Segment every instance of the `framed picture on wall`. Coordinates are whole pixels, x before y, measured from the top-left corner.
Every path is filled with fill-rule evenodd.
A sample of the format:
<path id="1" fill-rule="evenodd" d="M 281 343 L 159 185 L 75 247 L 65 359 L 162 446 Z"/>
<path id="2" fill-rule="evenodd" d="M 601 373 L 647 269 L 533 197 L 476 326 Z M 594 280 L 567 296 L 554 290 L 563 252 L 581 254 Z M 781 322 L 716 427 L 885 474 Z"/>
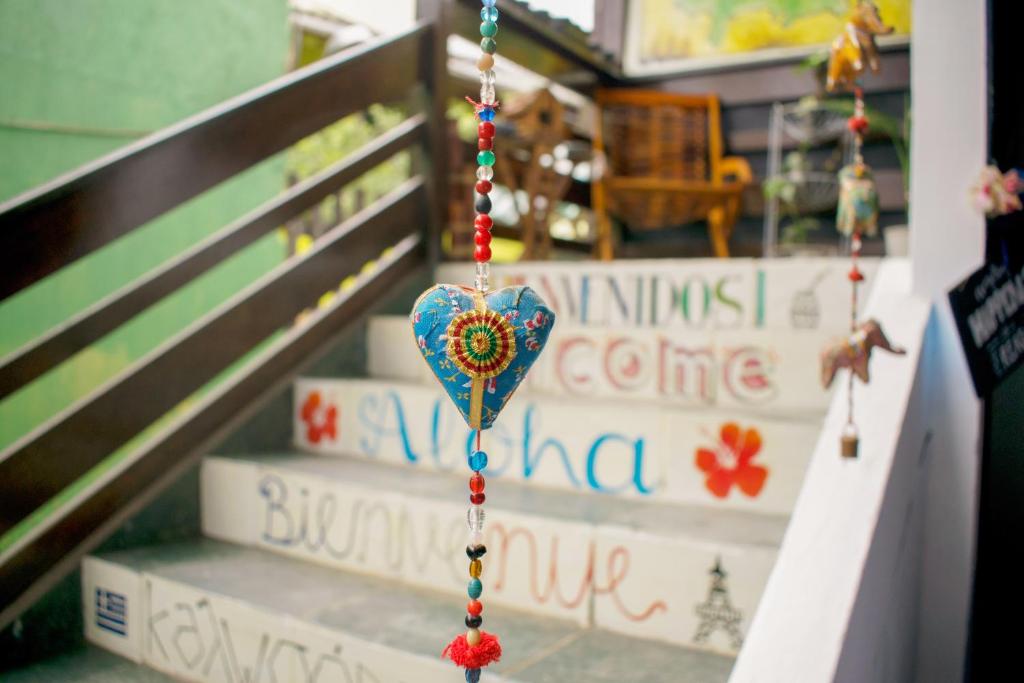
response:
<path id="1" fill-rule="evenodd" d="M 654 75 L 711 69 L 801 58 L 822 50 L 842 31 L 846 19 L 858 0 L 628 0 L 624 64 L 625 72 L 631 76 Z M 880 46 L 909 44 L 912 0 L 874 0 L 883 22 L 895 29 L 893 33 L 877 39 Z"/>

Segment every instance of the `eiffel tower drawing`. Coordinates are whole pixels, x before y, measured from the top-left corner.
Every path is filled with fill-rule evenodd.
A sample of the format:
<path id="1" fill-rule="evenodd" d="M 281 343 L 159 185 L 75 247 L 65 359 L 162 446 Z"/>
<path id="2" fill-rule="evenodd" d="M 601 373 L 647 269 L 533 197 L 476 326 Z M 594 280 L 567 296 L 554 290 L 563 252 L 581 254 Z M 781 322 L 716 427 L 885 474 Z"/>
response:
<path id="1" fill-rule="evenodd" d="M 727 574 L 722 568 L 720 555 L 716 560 L 714 567 L 710 570 L 711 582 L 708 596 L 705 602 L 697 604 L 695 611 L 700 620 L 696 633 L 693 639 L 695 643 L 706 643 L 712 634 L 719 630 L 723 630 L 729 636 L 733 648 L 739 649 L 743 641 L 743 637 L 739 627 L 742 617 L 742 613 L 731 605 L 727 587 L 725 581 Z"/>

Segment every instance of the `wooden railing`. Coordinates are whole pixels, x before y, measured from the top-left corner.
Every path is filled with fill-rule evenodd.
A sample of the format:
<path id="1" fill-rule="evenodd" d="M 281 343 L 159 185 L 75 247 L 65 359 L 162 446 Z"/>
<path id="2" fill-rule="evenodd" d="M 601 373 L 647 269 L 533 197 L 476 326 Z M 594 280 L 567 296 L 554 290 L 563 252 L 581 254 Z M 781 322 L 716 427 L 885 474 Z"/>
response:
<path id="1" fill-rule="evenodd" d="M 290 258 L 123 370 L 122 372 L 0 453 L 0 536 L 20 527 L 0 556 L 0 626 L 11 620 L 75 565 L 78 559 L 196 461 L 197 457 L 327 347 L 343 329 L 427 262 L 428 245 L 437 242 L 436 203 L 421 162 L 409 180 L 318 238 L 309 252 Z M 337 164 L 298 184 L 101 301 L 0 360 L 0 398 L 17 391 L 234 254 L 396 154 L 408 150 L 429 165 L 443 89 L 435 63 L 440 32 L 426 21 L 401 34 L 333 56 L 193 117 L 0 206 L 0 249 L 6 264 L 0 275 L 0 299 L 5 299 L 343 117 L 378 103 L 399 103 L 413 111 L 409 118 Z M 112 454 L 143 434 L 176 407 L 180 409 L 151 437 L 40 519 L 31 518 Z M 354 285 L 298 326 L 292 324 L 301 311 L 348 275 L 357 275 Z M 196 392 L 258 349 L 245 364 L 195 400 Z M 193 404 L 181 411 L 183 400 L 193 397 Z"/>
<path id="2" fill-rule="evenodd" d="M 212 108 L 0 205 L 1 302 L 338 120 L 377 103 L 401 104 L 410 117 L 347 158 L 299 183 L 0 360 L 0 400 L 25 387 L 276 228 L 282 226 L 397 153 L 412 149 L 417 163 L 411 179 L 317 238 L 311 250 L 288 260 L 129 366 L 113 378 L 0 453 L 0 627 L 7 624 L 77 564 L 79 558 L 132 516 L 320 354 L 383 295 L 439 257 L 447 169 L 443 120 L 448 88 L 447 41 L 449 33 L 478 38 L 479 4 L 474 0 L 418 0 L 419 23 L 408 31 L 340 53 Z M 618 77 L 612 63 L 565 37 L 522 7 L 510 6 L 502 17 L 502 55 L 553 80 L 584 92 Z M 291 325 L 298 313 L 348 275 L 357 275 L 356 283 L 299 325 Z"/>

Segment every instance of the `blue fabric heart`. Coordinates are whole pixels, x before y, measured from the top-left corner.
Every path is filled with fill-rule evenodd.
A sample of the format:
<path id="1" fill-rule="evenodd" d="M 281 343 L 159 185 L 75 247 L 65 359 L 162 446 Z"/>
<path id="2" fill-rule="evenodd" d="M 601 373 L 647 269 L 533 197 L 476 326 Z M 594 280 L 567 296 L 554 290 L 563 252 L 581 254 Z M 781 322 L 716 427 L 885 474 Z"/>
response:
<path id="1" fill-rule="evenodd" d="M 469 287 L 440 284 L 425 291 L 415 303 L 411 316 L 413 331 L 421 354 L 470 427 L 474 429 L 488 429 L 517 388 L 546 344 L 555 316 L 534 291 L 526 286 L 509 287 L 482 294 Z"/>

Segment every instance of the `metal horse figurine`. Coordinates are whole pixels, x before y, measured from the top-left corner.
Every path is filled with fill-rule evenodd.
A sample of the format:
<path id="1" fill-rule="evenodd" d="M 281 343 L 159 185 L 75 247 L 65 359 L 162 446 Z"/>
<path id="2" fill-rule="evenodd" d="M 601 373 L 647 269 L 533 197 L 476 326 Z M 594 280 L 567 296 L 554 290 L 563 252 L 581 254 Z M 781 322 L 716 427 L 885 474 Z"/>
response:
<path id="1" fill-rule="evenodd" d="M 837 85 L 848 88 L 854 87 L 856 81 L 863 72 L 866 64 L 876 74 L 879 70 L 878 48 L 875 39 L 875 35 L 886 35 L 892 33 L 894 29 L 884 24 L 874 3 L 870 0 L 859 0 L 845 27 L 844 32 L 831 44 L 827 78 L 827 87 L 830 92 L 835 90 Z"/>
<path id="2" fill-rule="evenodd" d="M 869 364 L 871 352 L 876 347 L 898 355 L 906 354 L 904 349 L 893 346 L 887 338 L 876 320 L 871 319 L 861 325 L 856 332 L 847 338 L 839 339 L 825 347 L 821 355 L 821 380 L 825 389 L 830 387 L 838 370 L 846 367 L 866 384 L 869 380 Z"/>

